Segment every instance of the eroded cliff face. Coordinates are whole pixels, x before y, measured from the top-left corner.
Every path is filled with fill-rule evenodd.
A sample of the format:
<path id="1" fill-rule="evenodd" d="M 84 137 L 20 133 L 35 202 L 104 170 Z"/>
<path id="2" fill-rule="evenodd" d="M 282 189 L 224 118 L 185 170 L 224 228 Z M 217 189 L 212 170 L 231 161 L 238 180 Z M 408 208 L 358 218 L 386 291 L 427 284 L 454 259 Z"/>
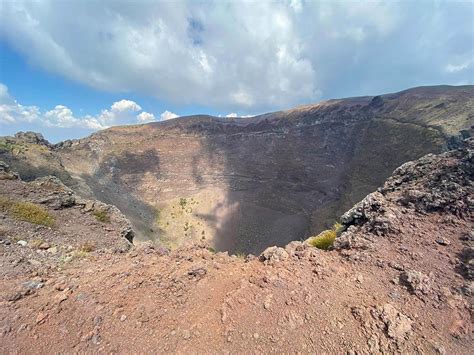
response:
<path id="1" fill-rule="evenodd" d="M 172 246 L 180 245 L 189 240 L 205 239 L 220 250 L 248 253 L 258 253 L 269 245 L 283 245 L 293 240 L 302 239 L 322 229 L 344 211 L 380 185 L 401 164 L 427 154 L 440 152 L 460 134 L 469 135 L 474 119 L 474 89 L 470 86 L 421 88 L 390 95 L 337 100 L 254 117 L 229 119 L 206 116 L 195 116 L 138 126 L 114 127 L 78 141 L 65 142 L 48 149 L 71 179 L 75 189 L 82 194 L 117 206 L 133 223 L 139 237 L 155 239 Z M 16 169 L 15 161 L 21 161 L 19 152 L 15 158 L 4 159 Z"/>

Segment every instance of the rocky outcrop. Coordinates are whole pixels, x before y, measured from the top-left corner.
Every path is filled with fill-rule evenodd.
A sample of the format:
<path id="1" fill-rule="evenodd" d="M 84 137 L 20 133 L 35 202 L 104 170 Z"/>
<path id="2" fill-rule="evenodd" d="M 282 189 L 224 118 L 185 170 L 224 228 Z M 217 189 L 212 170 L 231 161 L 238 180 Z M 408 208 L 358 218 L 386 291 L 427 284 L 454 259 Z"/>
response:
<path id="1" fill-rule="evenodd" d="M 19 179 L 19 177 L 17 173 L 10 170 L 9 165 L 2 161 L 0 161 L 0 180 L 14 180 Z"/>
<path id="2" fill-rule="evenodd" d="M 458 149 L 437 155 L 429 154 L 415 161 L 405 163 L 395 170 L 393 174 L 378 191 L 370 194 L 341 216 L 341 222 L 347 230 L 335 243 L 336 248 L 348 248 L 352 247 L 367 248 L 371 238 L 370 234 L 380 235 L 397 234 L 401 228 L 399 217 L 406 212 L 404 208 L 421 213 L 441 212 L 455 215 L 466 218 L 470 218 L 474 207 L 474 139 L 468 138 Z M 365 238 L 355 237 L 360 229 L 368 234 Z M 441 238 L 435 242 L 442 245 L 450 244 Z"/>
<path id="3" fill-rule="evenodd" d="M 468 138 L 458 149 L 437 156 L 430 154 L 416 161 L 406 163 L 397 169 L 384 185 L 381 191 L 385 194 L 392 194 L 396 196 L 396 201 L 405 206 L 412 207 L 421 212 L 442 211 L 463 215 L 474 209 L 474 138 Z"/>
<path id="4" fill-rule="evenodd" d="M 15 137 L 16 141 L 22 142 L 23 143 L 34 144 L 43 145 L 51 148 L 51 144 L 45 139 L 41 133 L 40 133 L 29 131 L 26 132 L 20 132 L 16 133 L 14 137 Z"/>

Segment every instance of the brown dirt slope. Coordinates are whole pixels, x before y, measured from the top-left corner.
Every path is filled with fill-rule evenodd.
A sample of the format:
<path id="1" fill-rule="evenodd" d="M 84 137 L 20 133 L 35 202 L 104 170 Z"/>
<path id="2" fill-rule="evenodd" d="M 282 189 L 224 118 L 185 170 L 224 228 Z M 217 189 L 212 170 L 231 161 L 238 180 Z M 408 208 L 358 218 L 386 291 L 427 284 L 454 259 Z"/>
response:
<path id="1" fill-rule="evenodd" d="M 284 248 L 270 247 L 258 258 L 231 257 L 224 253 L 215 253 L 203 246 L 191 246 L 171 251 L 145 243 L 125 254 L 97 252 L 86 259 L 73 260 L 61 269 L 39 265 L 34 273 L 29 270 L 4 274 L 0 281 L 0 353 L 97 353 L 101 352 L 132 353 L 334 353 L 360 354 L 397 353 L 472 354 L 473 249 L 474 237 L 472 231 L 474 142 L 468 140 L 462 148 L 439 155 L 429 155 L 400 167 L 379 191 L 368 196 L 341 218 L 346 228 L 331 251 L 320 251 L 300 242 L 292 242 Z M 3 246 L 2 265 L 11 263 L 8 255 L 15 255 L 25 247 L 13 243 Z"/>

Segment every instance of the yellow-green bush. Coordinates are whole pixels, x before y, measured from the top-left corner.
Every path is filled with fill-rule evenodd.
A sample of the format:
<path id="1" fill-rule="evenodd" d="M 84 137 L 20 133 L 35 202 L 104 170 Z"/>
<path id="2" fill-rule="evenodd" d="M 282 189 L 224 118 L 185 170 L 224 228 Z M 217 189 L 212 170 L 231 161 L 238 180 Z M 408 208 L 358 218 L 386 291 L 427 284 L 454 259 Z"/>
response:
<path id="1" fill-rule="evenodd" d="M 326 250 L 330 248 L 334 242 L 337 236 L 344 230 L 344 226 L 340 223 L 336 222 L 331 229 L 322 232 L 316 236 L 309 238 L 308 243 L 312 246 L 321 249 Z"/>
<path id="2" fill-rule="evenodd" d="M 54 225 L 55 221 L 54 217 L 46 210 L 42 207 L 36 204 L 29 202 L 20 201 L 16 201 L 4 197 L 0 197 L 0 208 L 5 210 L 14 217 L 18 219 L 23 220 L 35 224 L 43 225 L 51 227 Z"/>

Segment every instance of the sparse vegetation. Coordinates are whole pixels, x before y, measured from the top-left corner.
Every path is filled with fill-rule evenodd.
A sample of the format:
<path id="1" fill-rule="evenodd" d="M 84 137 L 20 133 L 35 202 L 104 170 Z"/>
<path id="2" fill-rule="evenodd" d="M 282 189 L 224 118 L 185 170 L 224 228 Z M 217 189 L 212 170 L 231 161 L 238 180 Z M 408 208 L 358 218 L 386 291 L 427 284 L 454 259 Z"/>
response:
<path id="1" fill-rule="evenodd" d="M 76 250 L 74 251 L 73 251 L 70 257 L 70 260 L 74 260 L 87 258 L 89 254 L 88 252 L 80 250 Z"/>
<path id="2" fill-rule="evenodd" d="M 110 217 L 107 211 L 103 209 L 95 209 L 92 213 L 96 218 L 99 221 L 103 223 L 110 223 Z"/>
<path id="3" fill-rule="evenodd" d="M 242 259 L 245 259 L 246 255 L 246 254 L 242 252 L 237 252 L 234 254 L 236 258 L 244 260 Z"/>
<path id="4" fill-rule="evenodd" d="M 78 251 L 86 253 L 89 253 L 95 250 L 96 246 L 95 243 L 94 243 L 90 241 L 87 241 L 85 242 L 79 246 Z"/>
<path id="5" fill-rule="evenodd" d="M 50 227 L 54 226 L 55 220 L 54 218 L 47 210 L 40 206 L 31 202 L 17 201 L 3 197 L 0 197 L 0 208 L 4 210 L 14 217 L 20 220 L 26 221 L 35 224 L 42 225 Z"/>
<path id="6" fill-rule="evenodd" d="M 326 250 L 330 248 L 334 242 L 336 238 L 344 229 L 343 225 L 337 222 L 336 222 L 330 230 L 326 230 L 315 236 L 309 239 L 308 242 L 311 246 L 321 249 Z"/>
<path id="7" fill-rule="evenodd" d="M 22 145 L 11 143 L 4 139 L 0 139 L 0 152 L 11 152 L 14 150 L 22 151 L 24 147 Z"/>
<path id="8" fill-rule="evenodd" d="M 44 243 L 45 243 L 45 241 L 41 239 L 34 239 L 30 241 L 29 244 L 31 247 L 31 248 L 35 249 L 39 249 L 40 246 Z"/>

